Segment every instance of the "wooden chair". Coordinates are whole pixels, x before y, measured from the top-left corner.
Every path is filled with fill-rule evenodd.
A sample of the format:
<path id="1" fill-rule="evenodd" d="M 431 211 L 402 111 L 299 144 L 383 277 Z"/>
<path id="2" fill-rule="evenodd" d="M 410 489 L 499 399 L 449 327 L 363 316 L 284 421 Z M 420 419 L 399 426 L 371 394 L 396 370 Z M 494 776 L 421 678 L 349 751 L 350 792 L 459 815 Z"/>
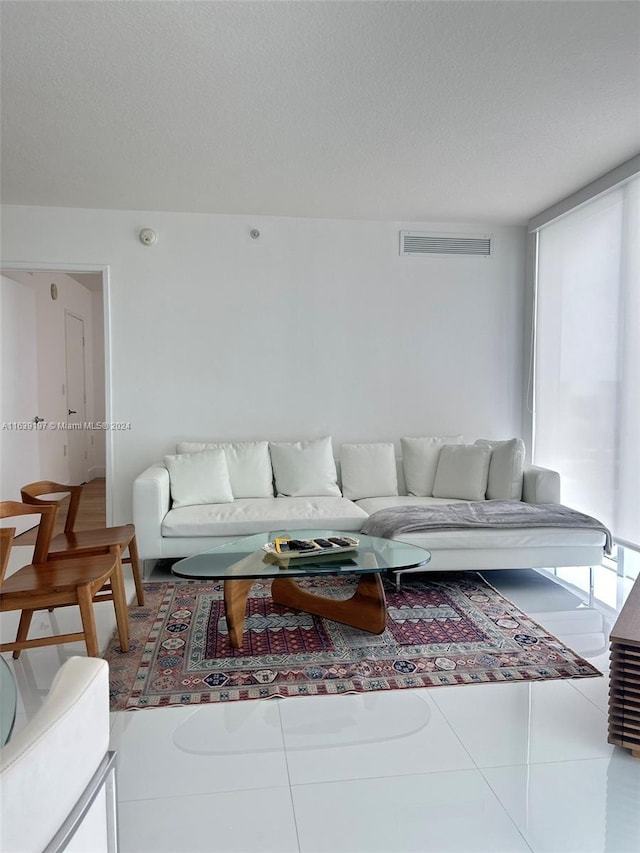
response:
<path id="1" fill-rule="evenodd" d="M 8 501 L 0 503 L 0 519 L 29 515 L 41 515 L 32 563 L 5 578 L 15 528 L 1 528 L 0 536 L 0 612 L 22 610 L 15 642 L 0 644 L 0 652 L 13 651 L 13 657 L 18 658 L 22 649 L 84 640 L 89 657 L 100 657 L 93 606 L 95 595 L 108 582 L 111 586 L 121 649 L 124 653 L 129 649 L 128 614 L 121 566 L 115 553 L 85 556 L 81 559 L 47 559 L 57 510 L 55 505 L 35 507 L 22 503 Z M 31 639 L 26 639 L 34 611 L 73 605 L 79 607 L 83 631 Z"/>
<path id="2" fill-rule="evenodd" d="M 114 553 L 118 555 L 120 561 L 131 565 L 135 585 L 137 602 L 141 607 L 144 603 L 144 588 L 138 554 L 134 524 L 121 526 L 74 532 L 82 493 L 84 485 L 64 485 L 49 481 L 40 481 L 24 486 L 21 490 L 21 496 L 24 503 L 40 506 L 48 504 L 59 506 L 69 493 L 71 497 L 65 521 L 64 532 L 52 537 L 49 549 L 49 559 L 58 559 L 62 557 L 74 557 L 95 554 Z M 50 495 L 64 493 L 64 497 L 54 498 Z M 110 594 L 106 590 L 101 598 L 108 598 Z M 122 556 L 128 550 L 129 557 Z"/>

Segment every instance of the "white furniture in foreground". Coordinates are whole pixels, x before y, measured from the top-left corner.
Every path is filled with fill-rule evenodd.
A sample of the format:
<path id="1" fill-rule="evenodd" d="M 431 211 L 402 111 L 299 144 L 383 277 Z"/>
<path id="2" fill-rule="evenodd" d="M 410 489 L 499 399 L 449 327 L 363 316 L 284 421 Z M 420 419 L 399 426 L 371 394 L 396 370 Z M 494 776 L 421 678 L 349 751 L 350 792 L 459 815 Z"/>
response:
<path id="1" fill-rule="evenodd" d="M 109 699 L 108 666 L 104 659 L 72 657 L 62 666 L 43 705 L 31 721 L 0 750 L 0 849 L 5 853 L 52 853 L 63 850 L 73 853 L 111 853 L 118 850 L 117 837 L 115 777 L 115 753 L 109 752 Z"/>
<path id="2" fill-rule="evenodd" d="M 404 459 L 396 458 L 392 443 L 342 445 L 339 461 L 333 459 L 331 439 L 273 444 L 266 442 L 208 443 L 180 442 L 176 454 L 144 470 L 133 485 L 133 513 L 141 559 L 146 561 L 189 556 L 248 535 L 276 530 L 329 529 L 357 533 L 371 513 L 388 507 L 453 503 L 458 500 L 497 499 L 511 498 L 533 504 L 560 503 L 560 478 L 557 472 L 523 463 L 524 446 L 519 439 L 492 443 L 478 440 L 476 445 L 462 445 L 461 435 L 437 438 L 401 439 Z M 605 535 L 599 531 L 567 528 L 437 530 L 397 535 L 397 539 L 425 548 L 432 554 L 428 571 L 505 569 L 600 565 L 604 555 Z"/>

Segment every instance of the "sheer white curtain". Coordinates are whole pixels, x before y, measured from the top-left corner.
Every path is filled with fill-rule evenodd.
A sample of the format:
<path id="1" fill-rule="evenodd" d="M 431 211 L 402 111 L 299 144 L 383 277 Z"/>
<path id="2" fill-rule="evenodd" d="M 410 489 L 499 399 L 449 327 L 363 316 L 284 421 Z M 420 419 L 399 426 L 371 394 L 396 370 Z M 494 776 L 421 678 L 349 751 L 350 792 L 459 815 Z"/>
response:
<path id="1" fill-rule="evenodd" d="M 534 385 L 534 462 L 562 472 L 562 502 L 599 518 L 611 528 L 615 537 L 624 544 L 640 547 L 640 177 L 635 178 L 538 229 L 537 296 Z"/>

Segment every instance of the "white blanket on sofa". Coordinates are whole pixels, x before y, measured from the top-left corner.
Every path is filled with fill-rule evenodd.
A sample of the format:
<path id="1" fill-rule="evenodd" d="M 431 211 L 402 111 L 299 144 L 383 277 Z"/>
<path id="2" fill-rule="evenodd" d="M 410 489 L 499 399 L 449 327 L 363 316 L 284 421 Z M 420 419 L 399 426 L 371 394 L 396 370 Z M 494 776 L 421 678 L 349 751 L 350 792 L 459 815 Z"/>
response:
<path id="1" fill-rule="evenodd" d="M 560 504 L 531 504 L 517 500 L 487 500 L 483 501 L 463 501 L 454 503 L 429 506 L 405 506 L 383 509 L 372 513 L 361 528 L 363 534 L 387 538 L 403 533 L 437 530 L 452 530 L 482 528 L 506 529 L 511 528 L 563 528 L 597 530 L 605 534 L 605 552 L 611 553 L 612 539 L 609 529 L 596 519 Z"/>

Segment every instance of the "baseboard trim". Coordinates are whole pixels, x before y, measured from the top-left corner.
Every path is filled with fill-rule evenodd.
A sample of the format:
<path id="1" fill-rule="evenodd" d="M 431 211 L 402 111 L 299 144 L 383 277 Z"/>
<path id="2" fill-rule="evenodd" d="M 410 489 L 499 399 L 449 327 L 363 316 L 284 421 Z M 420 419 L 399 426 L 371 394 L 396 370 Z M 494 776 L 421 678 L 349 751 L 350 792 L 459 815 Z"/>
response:
<path id="1" fill-rule="evenodd" d="M 96 478 L 105 478 L 106 474 L 106 469 L 103 467 L 99 467 L 94 467 L 89 469 L 87 480 L 89 481 Z"/>

